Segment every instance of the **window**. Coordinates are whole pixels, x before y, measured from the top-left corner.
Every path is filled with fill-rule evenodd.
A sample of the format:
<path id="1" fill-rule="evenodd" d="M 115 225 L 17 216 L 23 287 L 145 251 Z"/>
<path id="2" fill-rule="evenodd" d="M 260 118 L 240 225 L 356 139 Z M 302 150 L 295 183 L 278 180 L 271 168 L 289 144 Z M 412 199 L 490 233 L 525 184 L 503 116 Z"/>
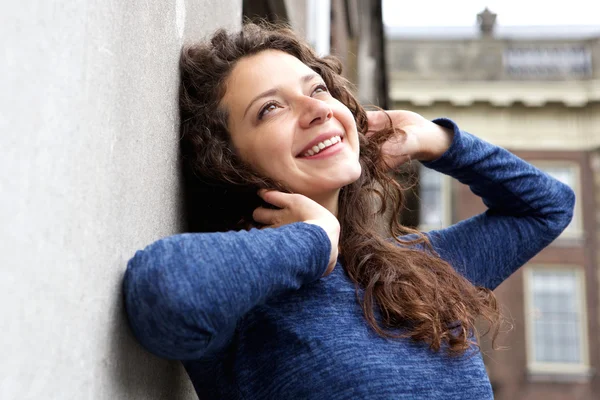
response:
<path id="1" fill-rule="evenodd" d="M 583 271 L 576 268 L 554 268 L 537 266 L 527 268 L 525 277 L 526 303 L 528 365 L 530 372 L 553 373 L 586 373 L 588 368 L 585 304 Z"/>
<path id="2" fill-rule="evenodd" d="M 561 182 L 569 186 L 575 193 L 577 199 L 579 198 L 579 168 L 577 164 L 568 162 L 558 161 L 533 161 L 532 163 L 538 168 L 542 170 Z M 572 221 L 561 235 L 560 238 L 580 238 L 583 234 L 583 229 L 580 208 L 577 200 L 576 202 L 574 213 Z"/>
<path id="3" fill-rule="evenodd" d="M 503 61 L 506 73 L 512 77 L 521 78 L 531 78 L 536 79 L 565 77 L 583 78 L 591 76 L 592 70 L 592 57 L 589 49 L 580 45 L 558 45 L 556 46 L 530 47 L 520 48 L 509 48 L 504 51 L 503 57 Z"/>
<path id="4" fill-rule="evenodd" d="M 450 179 L 446 176 L 428 168 L 420 166 L 419 178 L 420 208 L 419 219 L 420 229 L 425 231 L 435 229 L 439 229 L 448 226 L 451 222 L 450 199 Z"/>

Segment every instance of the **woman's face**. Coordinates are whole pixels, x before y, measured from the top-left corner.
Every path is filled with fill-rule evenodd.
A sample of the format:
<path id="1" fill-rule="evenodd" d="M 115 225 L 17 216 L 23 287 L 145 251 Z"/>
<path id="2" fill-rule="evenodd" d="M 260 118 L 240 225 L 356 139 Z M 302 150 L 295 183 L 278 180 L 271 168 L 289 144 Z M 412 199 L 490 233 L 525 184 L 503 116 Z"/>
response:
<path id="1" fill-rule="evenodd" d="M 232 141 L 242 159 L 266 177 L 281 182 L 293 192 L 303 194 L 314 199 L 336 192 L 342 187 L 355 181 L 360 176 L 359 147 L 356 123 L 349 109 L 330 94 L 322 78 L 298 59 L 284 52 L 273 50 L 268 50 L 239 60 L 227 81 L 227 89 L 222 104 L 229 112 L 228 126 Z"/>

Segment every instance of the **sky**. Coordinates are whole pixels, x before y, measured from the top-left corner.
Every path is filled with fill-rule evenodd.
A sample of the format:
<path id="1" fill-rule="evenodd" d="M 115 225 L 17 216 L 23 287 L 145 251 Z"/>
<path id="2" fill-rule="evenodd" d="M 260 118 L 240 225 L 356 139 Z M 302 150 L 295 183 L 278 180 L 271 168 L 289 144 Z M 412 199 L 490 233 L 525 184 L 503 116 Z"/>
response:
<path id="1" fill-rule="evenodd" d="M 497 25 L 508 26 L 567 25 L 591 25 L 600 26 L 600 0 L 569 0 L 565 1 L 539 0 L 489 0 L 485 1 L 471 0 L 458 0 L 454 1 L 442 0 L 382 0 L 384 24 L 390 26 L 403 26 L 407 27 L 424 26 L 473 26 L 476 22 L 476 15 L 487 6 L 492 12 L 498 14 Z"/>

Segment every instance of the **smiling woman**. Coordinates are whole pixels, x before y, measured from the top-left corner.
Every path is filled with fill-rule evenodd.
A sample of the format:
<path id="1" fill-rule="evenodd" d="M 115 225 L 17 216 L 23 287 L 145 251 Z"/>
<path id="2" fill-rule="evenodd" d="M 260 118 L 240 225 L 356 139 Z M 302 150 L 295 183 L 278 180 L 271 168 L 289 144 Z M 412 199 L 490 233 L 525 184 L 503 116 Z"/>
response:
<path id="1" fill-rule="evenodd" d="M 284 184 L 288 190 L 327 204 L 330 211 L 336 211 L 339 189 L 357 180 L 361 173 L 357 127 L 353 115 L 345 105 L 331 95 L 323 78 L 294 56 L 279 50 L 266 50 L 239 60 L 226 81 L 226 86 L 236 90 L 227 90 L 220 105 L 229 112 L 228 127 L 232 143 L 240 157 L 260 174 Z"/>
<path id="2" fill-rule="evenodd" d="M 321 58 L 289 29 L 248 24 L 238 33 L 217 32 L 209 42 L 186 45 L 181 56 L 182 83 L 180 97 L 183 158 L 193 185 L 217 187 L 229 200 L 221 232 L 180 234 L 162 239 L 137 252 L 129 262 L 124 281 L 125 299 L 131 327 L 141 344 L 158 356 L 182 361 L 201 399 L 404 399 L 493 398 L 479 349 L 475 319 L 483 316 L 495 336 L 500 318 L 492 290 L 561 233 L 571 220 L 574 198 L 571 189 L 502 149 L 474 137 L 446 118 L 431 122 L 410 111 L 365 112 L 350 91 L 337 60 L 331 57 Z M 484 213 L 446 229 L 425 234 L 400 225 L 397 218 L 402 206 L 402 190 L 388 172 L 412 158 L 469 186 L 490 208 Z M 377 221 L 390 214 L 387 234 L 383 235 Z"/>

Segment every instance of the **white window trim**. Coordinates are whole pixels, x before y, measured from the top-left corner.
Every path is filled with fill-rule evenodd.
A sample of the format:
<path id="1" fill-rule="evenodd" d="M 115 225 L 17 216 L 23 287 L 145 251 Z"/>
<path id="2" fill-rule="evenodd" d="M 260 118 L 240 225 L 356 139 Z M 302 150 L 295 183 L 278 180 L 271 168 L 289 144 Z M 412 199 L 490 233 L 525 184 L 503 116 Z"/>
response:
<path id="1" fill-rule="evenodd" d="M 442 213 L 442 227 L 433 225 L 419 224 L 418 230 L 425 232 L 441 229 L 449 227 L 452 223 L 452 178 L 444 174 L 434 171 L 436 173 L 441 175 L 441 191 L 442 199 L 441 203 L 443 208 Z M 419 168 L 425 168 L 427 167 L 421 166 Z M 419 213 L 421 213 L 421 208 L 419 208 Z M 421 204 L 418 206 L 421 207 Z M 420 221 L 420 214 L 419 219 Z M 420 196 L 419 199 L 420 202 Z"/>
<path id="2" fill-rule="evenodd" d="M 585 273 L 581 267 L 570 265 L 562 265 L 558 266 L 554 265 L 531 264 L 524 267 L 524 276 L 525 322 L 527 366 L 528 373 L 534 374 L 586 375 L 590 373 L 589 347 L 588 336 L 588 319 L 586 303 Z M 531 289 L 532 275 L 535 269 L 544 270 L 550 270 L 563 271 L 567 270 L 576 272 L 575 273 L 578 290 L 576 294 L 581 314 L 580 326 L 581 338 L 580 358 L 582 362 L 578 364 L 564 363 L 534 362 L 534 349 L 532 345 L 534 339 L 533 316 L 534 312 L 533 307 L 533 293 Z"/>
<path id="3" fill-rule="evenodd" d="M 567 229 L 561 233 L 561 235 L 556 239 L 581 239 L 584 235 L 584 231 L 582 213 L 580 202 L 581 184 L 581 172 L 579 163 L 574 161 L 562 160 L 546 160 L 548 159 L 540 160 L 533 159 L 527 161 L 544 172 L 544 167 L 552 168 L 561 167 L 572 169 L 574 173 L 574 185 L 572 188 L 575 194 L 576 199 L 573 216 L 573 221 L 575 221 L 578 228 L 577 230 Z"/>

